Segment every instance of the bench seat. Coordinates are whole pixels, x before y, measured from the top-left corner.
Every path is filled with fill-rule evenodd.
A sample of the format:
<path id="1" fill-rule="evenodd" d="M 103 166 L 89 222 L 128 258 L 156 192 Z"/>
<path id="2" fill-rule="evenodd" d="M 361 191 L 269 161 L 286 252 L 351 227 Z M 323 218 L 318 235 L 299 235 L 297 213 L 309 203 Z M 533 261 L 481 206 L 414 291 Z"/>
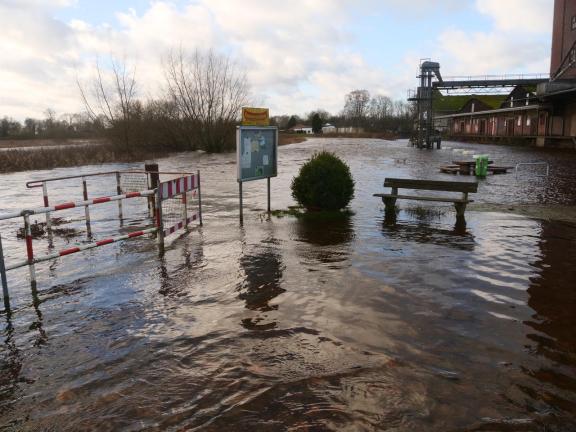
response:
<path id="1" fill-rule="evenodd" d="M 399 199 L 416 200 L 428 201 L 439 202 L 444 202 L 461 203 L 466 204 L 474 201 L 472 200 L 459 198 L 447 197 L 435 197 L 421 196 L 409 195 L 387 194 L 373 194 L 373 196 Z"/>
<path id="2" fill-rule="evenodd" d="M 390 178 L 386 178 L 383 186 L 391 188 L 391 193 L 378 193 L 373 195 L 381 198 L 385 205 L 387 213 L 395 211 L 394 210 L 397 199 L 415 200 L 435 202 L 449 202 L 454 204 L 456 210 L 457 218 L 463 218 L 467 203 L 474 202 L 468 198 L 468 194 L 477 192 L 478 183 L 474 182 L 454 182 L 435 180 L 403 179 Z M 459 192 L 460 196 L 447 197 L 445 196 L 429 196 L 407 195 L 399 194 L 398 189 L 426 190 L 430 191 L 451 192 Z M 451 167 L 444 167 L 450 169 Z"/>

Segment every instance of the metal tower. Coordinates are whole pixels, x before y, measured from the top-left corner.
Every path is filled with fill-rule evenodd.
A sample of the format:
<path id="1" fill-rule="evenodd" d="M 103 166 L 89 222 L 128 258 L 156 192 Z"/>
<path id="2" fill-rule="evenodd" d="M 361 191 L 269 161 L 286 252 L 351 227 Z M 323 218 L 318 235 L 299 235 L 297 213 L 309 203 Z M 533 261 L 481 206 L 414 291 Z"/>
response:
<path id="1" fill-rule="evenodd" d="M 433 100 L 433 84 L 432 80 L 435 76 L 440 83 L 442 83 L 442 78 L 440 72 L 440 63 L 428 61 L 423 61 L 420 65 L 420 75 L 418 76 L 421 85 L 417 88 L 416 95 L 407 99 L 416 102 L 416 135 L 411 138 L 412 144 L 420 148 L 433 148 L 434 141 L 440 149 L 441 138 L 440 134 L 435 131 L 434 124 L 432 104 Z"/>

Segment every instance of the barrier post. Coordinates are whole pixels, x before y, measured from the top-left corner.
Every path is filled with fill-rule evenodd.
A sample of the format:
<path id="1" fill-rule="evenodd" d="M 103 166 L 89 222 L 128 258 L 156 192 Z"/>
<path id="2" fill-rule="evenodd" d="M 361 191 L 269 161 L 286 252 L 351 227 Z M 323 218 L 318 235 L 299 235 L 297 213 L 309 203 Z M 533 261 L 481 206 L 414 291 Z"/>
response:
<path id="1" fill-rule="evenodd" d="M 156 191 L 156 217 L 157 235 L 157 239 L 158 243 L 161 253 L 163 252 L 164 248 L 164 227 L 162 219 L 162 192 L 159 186 Z"/>
<path id="2" fill-rule="evenodd" d="M 187 218 L 188 220 L 187 213 L 188 215 L 187 204 L 187 191 L 185 190 L 183 191 L 181 200 L 182 202 L 182 214 L 183 228 L 188 231 L 188 223 Z"/>
<path id="3" fill-rule="evenodd" d="M 267 177 L 267 213 L 270 213 L 271 211 L 271 186 L 270 177 Z"/>
<path id="4" fill-rule="evenodd" d="M 148 182 L 148 189 L 157 189 L 159 182 L 159 167 L 157 163 L 145 163 L 145 171 L 147 172 Z M 148 196 L 149 215 L 154 218 L 155 206 L 155 199 L 154 195 Z"/>
<path id="5" fill-rule="evenodd" d="M 244 223 L 243 222 L 243 193 L 242 182 L 240 181 L 238 182 L 239 186 L 239 214 L 240 224 Z"/>
<path id="6" fill-rule="evenodd" d="M 90 213 L 89 209 L 89 205 L 84 206 L 85 210 L 85 214 L 87 233 L 88 237 L 92 237 L 91 228 Z M 85 177 L 82 177 L 83 193 L 83 197 L 84 201 L 88 201 L 88 197 L 87 182 Z"/>
<path id="7" fill-rule="evenodd" d="M 49 207 L 49 201 L 48 196 L 47 185 L 45 181 L 42 182 L 43 197 L 44 207 Z M 46 212 L 46 225 L 48 236 L 51 241 L 52 238 L 51 219 L 50 212 Z"/>
<path id="8" fill-rule="evenodd" d="M 122 194 L 121 181 L 121 174 L 120 172 L 116 172 L 117 190 L 117 195 L 121 195 Z M 118 205 L 120 225 L 123 226 L 123 218 L 122 201 L 120 200 L 119 199 L 118 204 Z"/>
<path id="9" fill-rule="evenodd" d="M 200 172 L 198 169 L 197 173 L 198 189 L 198 205 L 199 219 L 199 223 L 202 227 L 203 224 L 202 215 L 202 202 L 201 187 L 201 183 Z"/>
<path id="10" fill-rule="evenodd" d="M 30 222 L 28 213 L 24 212 L 23 216 L 24 220 L 25 235 L 27 252 L 28 263 L 30 274 L 31 281 L 34 285 L 36 282 L 36 278 L 34 262 L 34 257 L 32 240 L 32 236 Z"/>
<path id="11" fill-rule="evenodd" d="M 6 273 L 6 269 L 4 260 L 2 242 L 2 238 L 0 234 L 0 281 L 2 285 L 3 299 L 5 311 L 8 313 L 10 312 L 10 304 L 8 287 Z"/>

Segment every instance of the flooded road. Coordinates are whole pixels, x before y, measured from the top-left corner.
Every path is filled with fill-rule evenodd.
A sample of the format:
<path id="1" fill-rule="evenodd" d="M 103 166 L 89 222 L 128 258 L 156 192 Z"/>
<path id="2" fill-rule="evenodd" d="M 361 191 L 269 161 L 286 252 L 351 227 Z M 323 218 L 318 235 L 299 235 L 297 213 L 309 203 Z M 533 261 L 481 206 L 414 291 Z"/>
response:
<path id="1" fill-rule="evenodd" d="M 480 181 L 474 204 L 466 213 L 467 226 L 456 225 L 452 206 L 402 201 L 396 221 L 385 220 L 382 202 L 371 195 L 381 191 L 384 177 L 429 178 L 466 181 L 473 179 L 438 173 L 438 166 L 467 157 L 449 150 L 431 151 L 412 149 L 403 141 L 315 139 L 279 148 L 279 177 L 272 180 L 272 209 L 284 209 L 293 204 L 288 186 L 300 166 L 315 150 L 330 149 L 348 161 L 357 186 L 351 216 L 330 220 L 266 216 L 266 182 L 244 184 L 245 226 L 239 227 L 235 155 L 182 154 L 159 160 L 161 170 L 202 170 L 204 226 L 169 242 L 165 255 L 160 258 L 154 240 L 140 239 L 96 249 L 37 266 L 39 295 L 32 297 L 26 268 L 8 272 L 14 311 L 10 319 L 1 314 L 0 373 L 0 422 L 4 430 L 135 430 L 280 431 L 284 430 L 497 431 L 576 431 L 576 223 L 531 218 L 509 212 L 510 207 L 525 205 L 551 206 L 569 214 L 576 202 L 576 155 L 511 147 L 450 143 L 445 145 L 490 155 L 498 166 L 545 160 L 550 166 L 550 177 L 540 177 L 537 166 L 522 173 L 492 176 Z M 118 169 L 141 168 L 141 164 L 108 165 L 0 175 L 0 212 L 41 205 L 41 190 L 25 190 L 24 182 L 39 178 Z M 119 233 L 114 204 L 93 210 L 93 231 L 97 238 Z M 24 256 L 25 245 L 15 235 L 21 221 L 0 222 L 7 261 Z M 57 249 L 84 239 L 83 208 L 67 213 L 69 232 L 55 238 Z M 148 224 L 143 203 L 132 203 L 125 208 L 126 226 L 132 229 Z M 53 202 L 81 198 L 77 185 L 50 191 Z M 96 179 L 91 187 L 102 193 L 114 193 Z M 39 252 L 49 251 L 45 241 L 36 241 Z"/>

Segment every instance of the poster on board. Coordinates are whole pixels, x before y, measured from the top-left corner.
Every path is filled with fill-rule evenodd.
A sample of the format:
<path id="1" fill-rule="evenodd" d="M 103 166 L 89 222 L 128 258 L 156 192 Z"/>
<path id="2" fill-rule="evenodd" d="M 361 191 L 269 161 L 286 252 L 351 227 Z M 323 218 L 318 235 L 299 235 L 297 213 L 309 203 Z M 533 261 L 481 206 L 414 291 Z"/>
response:
<path id="1" fill-rule="evenodd" d="M 237 128 L 236 145 L 237 143 L 237 178 L 238 182 L 242 182 L 263 179 L 277 176 L 277 155 L 278 133 L 277 127 L 265 126 L 241 126 Z"/>

